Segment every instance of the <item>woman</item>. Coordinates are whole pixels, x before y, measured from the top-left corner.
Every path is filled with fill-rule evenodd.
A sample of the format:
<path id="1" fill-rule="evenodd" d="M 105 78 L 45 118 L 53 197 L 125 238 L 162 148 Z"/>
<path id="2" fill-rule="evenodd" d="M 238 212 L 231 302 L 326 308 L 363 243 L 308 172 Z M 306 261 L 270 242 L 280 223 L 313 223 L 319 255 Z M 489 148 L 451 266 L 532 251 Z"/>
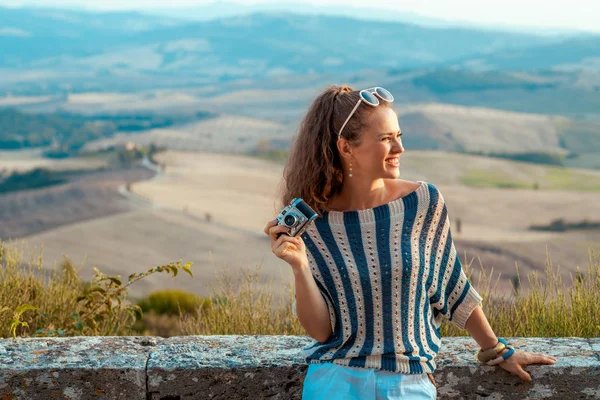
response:
<path id="1" fill-rule="evenodd" d="M 413 182 L 399 179 L 399 159 L 404 150 L 397 116 L 391 107 L 393 96 L 382 87 L 356 91 L 347 86 L 330 86 L 314 100 L 301 124 L 284 173 L 283 205 L 295 198 L 300 197 L 320 215 L 299 238 L 285 235 L 287 228 L 271 221 L 265 226 L 265 233 L 270 236 L 273 254 L 290 264 L 295 276 L 295 313 L 306 332 L 318 342 L 302 351 L 309 365 L 303 387 L 303 399 L 433 399 L 437 396 L 433 375 L 440 344 L 439 328 L 444 317 L 460 329 L 466 329 L 482 348 L 476 355 L 480 362 L 499 366 L 529 382 L 532 378 L 521 367 L 531 364 L 555 364 L 556 357 L 516 351 L 503 339 L 495 336 L 481 308 L 481 297 L 466 278 L 452 240 L 447 211 L 443 197 L 434 185 L 423 181 Z"/>

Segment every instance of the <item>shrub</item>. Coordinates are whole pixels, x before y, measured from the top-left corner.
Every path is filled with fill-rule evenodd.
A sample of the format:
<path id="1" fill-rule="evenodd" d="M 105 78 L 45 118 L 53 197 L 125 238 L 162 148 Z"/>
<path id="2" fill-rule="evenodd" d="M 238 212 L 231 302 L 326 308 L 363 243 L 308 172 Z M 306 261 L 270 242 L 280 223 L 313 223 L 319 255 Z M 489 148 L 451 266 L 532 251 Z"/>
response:
<path id="1" fill-rule="evenodd" d="M 205 304 L 211 301 L 208 299 L 202 299 L 193 293 L 183 291 L 181 290 L 172 289 L 168 290 L 163 290 L 154 292 L 138 302 L 138 304 L 144 313 L 152 311 L 158 314 L 178 315 L 182 313 L 189 314 L 195 314 L 198 307 L 201 306 L 206 307 Z"/>

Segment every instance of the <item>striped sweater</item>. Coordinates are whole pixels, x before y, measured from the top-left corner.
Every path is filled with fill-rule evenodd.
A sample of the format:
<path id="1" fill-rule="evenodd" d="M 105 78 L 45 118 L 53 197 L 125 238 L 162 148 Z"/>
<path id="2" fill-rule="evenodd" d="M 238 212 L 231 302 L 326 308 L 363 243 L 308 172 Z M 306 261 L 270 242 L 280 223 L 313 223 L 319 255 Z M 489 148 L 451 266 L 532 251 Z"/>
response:
<path id="1" fill-rule="evenodd" d="M 446 206 L 442 195 L 433 184 L 421 181 L 420 186 L 408 195 L 372 209 L 342 212 L 328 211 L 318 218 L 302 235 L 306 248 L 312 275 L 328 307 L 333 334 L 326 342 L 317 342 L 301 351 L 307 363 L 333 363 L 348 366 L 379 369 L 407 374 L 433 373 L 436 367 L 435 358 L 441 345 L 440 328 L 443 317 L 462 330 L 469 316 L 482 299 L 466 277 L 453 243 Z"/>

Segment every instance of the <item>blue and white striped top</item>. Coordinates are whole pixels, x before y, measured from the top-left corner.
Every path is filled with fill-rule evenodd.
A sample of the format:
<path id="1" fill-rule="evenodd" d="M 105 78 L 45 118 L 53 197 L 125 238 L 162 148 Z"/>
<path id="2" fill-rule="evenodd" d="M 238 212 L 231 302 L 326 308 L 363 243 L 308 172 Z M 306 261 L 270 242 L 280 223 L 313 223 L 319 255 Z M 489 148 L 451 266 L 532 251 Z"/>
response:
<path id="1" fill-rule="evenodd" d="M 466 277 L 453 243 L 446 206 L 441 194 L 433 184 L 420 181 L 420 186 L 408 195 L 375 208 L 343 212 L 328 211 L 323 214 L 301 235 L 306 245 L 310 268 L 317 285 L 328 306 L 333 333 L 325 343 L 317 342 L 301 351 L 307 363 L 333 363 L 347 366 L 372 368 L 408 374 L 433 373 L 436 367 L 435 359 L 441 343 L 439 331 L 443 317 L 462 330 L 469 316 L 482 299 Z"/>

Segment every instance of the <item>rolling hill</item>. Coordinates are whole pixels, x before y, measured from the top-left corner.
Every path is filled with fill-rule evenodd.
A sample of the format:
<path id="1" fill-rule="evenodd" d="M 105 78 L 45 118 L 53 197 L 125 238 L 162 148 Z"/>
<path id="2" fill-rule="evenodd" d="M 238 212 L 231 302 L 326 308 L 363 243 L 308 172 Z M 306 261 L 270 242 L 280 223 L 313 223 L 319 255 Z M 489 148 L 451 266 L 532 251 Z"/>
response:
<path id="1" fill-rule="evenodd" d="M 166 88 L 188 91 L 192 88 L 203 88 L 205 96 L 217 96 L 242 90 L 271 89 L 287 90 L 313 84 L 316 78 L 322 82 L 364 82 L 385 85 L 395 92 L 398 103 L 435 102 L 494 108 L 519 112 L 562 115 L 577 119 L 600 119 L 600 35 L 539 36 L 519 33 L 461 28 L 434 28 L 405 23 L 360 20 L 346 17 L 307 15 L 288 13 L 260 13 L 203 21 L 194 21 L 134 13 L 97 13 L 36 9 L 9 9 L 0 7 L 0 48 L 4 49 L 0 62 L 0 94 L 56 96 L 49 103 L 54 110 L 61 105 L 63 97 L 74 93 L 105 92 L 133 93 Z M 252 113 L 261 112 L 261 105 L 253 105 Z"/>
<path id="2" fill-rule="evenodd" d="M 0 65 L 4 76 L 11 71 L 36 70 L 35 78 L 49 77 L 41 71 L 59 71 L 62 77 L 71 76 L 70 81 L 77 77 L 124 78 L 132 73 L 168 77 L 184 74 L 188 79 L 201 77 L 213 79 L 254 78 L 280 75 L 335 72 L 353 72 L 367 69 L 410 68 L 443 63 L 483 53 L 506 51 L 561 41 L 565 39 L 507 32 L 452 28 L 428 28 L 410 24 L 379 21 L 374 27 L 373 22 L 342 17 L 274 13 L 246 15 L 201 22 L 182 21 L 133 13 L 108 13 L 90 14 L 68 11 L 0 8 L 0 47 L 4 50 Z"/>
<path id="3" fill-rule="evenodd" d="M 530 70 L 559 68 L 564 69 L 582 68 L 599 70 L 600 66 L 600 35 L 583 35 L 578 37 L 571 38 L 560 43 L 545 44 L 507 51 L 498 51 L 491 54 L 483 54 L 477 57 L 471 57 L 462 63 L 463 66 L 470 67 L 476 66 L 481 69 L 492 70 Z"/>

